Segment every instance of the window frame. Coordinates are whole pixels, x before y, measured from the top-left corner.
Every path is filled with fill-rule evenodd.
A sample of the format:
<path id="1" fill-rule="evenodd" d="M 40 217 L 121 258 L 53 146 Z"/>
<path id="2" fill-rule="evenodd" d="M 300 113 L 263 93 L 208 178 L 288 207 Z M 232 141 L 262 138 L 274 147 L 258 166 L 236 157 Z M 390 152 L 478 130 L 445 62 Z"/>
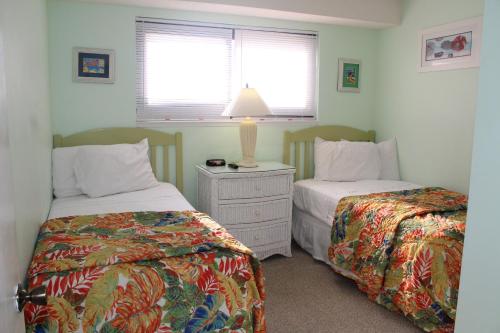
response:
<path id="1" fill-rule="evenodd" d="M 318 106 L 319 102 L 319 40 L 320 36 L 318 31 L 254 26 L 195 21 L 163 19 L 144 17 L 135 17 L 136 29 L 136 81 L 135 85 L 136 111 L 136 125 L 140 127 L 161 127 L 170 125 L 199 126 L 231 126 L 238 125 L 241 121 L 241 119 L 229 117 L 225 118 L 178 119 L 139 119 L 139 89 L 142 89 L 142 103 L 144 100 L 144 58 L 139 63 L 139 52 L 144 53 L 144 49 L 139 50 L 137 23 L 141 22 L 157 24 L 173 24 L 200 27 L 215 28 L 226 28 L 236 30 L 249 30 L 265 32 L 277 32 L 301 35 L 311 35 L 315 37 L 315 61 L 314 76 L 315 80 L 314 85 L 313 100 L 314 116 L 291 116 L 275 115 L 268 117 L 261 117 L 253 119 L 258 123 L 262 124 L 279 125 L 294 123 L 298 124 L 303 123 L 319 123 L 319 110 Z M 138 77 L 140 72 L 142 73 L 142 77 Z M 142 65 L 142 72 L 139 69 Z"/>

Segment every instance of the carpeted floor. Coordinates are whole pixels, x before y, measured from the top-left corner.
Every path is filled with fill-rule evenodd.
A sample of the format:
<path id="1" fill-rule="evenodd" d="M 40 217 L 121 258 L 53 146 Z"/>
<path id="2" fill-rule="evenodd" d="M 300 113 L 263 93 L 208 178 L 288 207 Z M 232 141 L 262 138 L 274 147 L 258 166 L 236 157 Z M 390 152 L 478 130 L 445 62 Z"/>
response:
<path id="1" fill-rule="evenodd" d="M 293 257 L 274 256 L 263 261 L 264 272 L 266 279 L 267 300 L 266 305 L 266 316 L 269 333 L 322 333 L 393 332 L 402 333 L 409 332 L 418 333 L 422 332 L 401 314 L 394 313 L 371 301 L 363 293 L 358 290 L 352 281 L 333 272 L 330 267 L 325 264 L 315 260 L 298 246 L 294 244 L 292 249 Z"/>

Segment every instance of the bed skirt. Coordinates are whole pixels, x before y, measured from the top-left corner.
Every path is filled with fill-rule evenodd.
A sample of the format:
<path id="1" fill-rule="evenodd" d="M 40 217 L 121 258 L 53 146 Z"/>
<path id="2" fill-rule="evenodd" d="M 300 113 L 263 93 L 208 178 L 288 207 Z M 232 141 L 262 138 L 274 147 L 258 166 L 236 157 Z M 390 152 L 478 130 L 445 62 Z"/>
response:
<path id="1" fill-rule="evenodd" d="M 354 280 L 358 279 L 350 272 L 331 263 L 328 257 L 328 249 L 331 243 L 331 226 L 293 205 L 292 222 L 292 230 L 293 238 L 300 247 L 311 255 L 315 259 L 323 262 L 329 265 L 336 272 L 344 276 Z"/>

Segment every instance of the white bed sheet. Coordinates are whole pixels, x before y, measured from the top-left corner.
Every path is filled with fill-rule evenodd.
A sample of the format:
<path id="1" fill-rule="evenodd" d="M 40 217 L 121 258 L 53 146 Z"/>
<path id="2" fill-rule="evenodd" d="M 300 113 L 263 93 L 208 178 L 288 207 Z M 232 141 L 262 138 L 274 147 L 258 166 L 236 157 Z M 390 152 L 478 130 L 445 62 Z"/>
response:
<path id="1" fill-rule="evenodd" d="M 76 196 L 64 198 L 58 198 L 53 201 L 49 215 L 49 219 L 67 216 L 127 212 L 136 211 L 160 211 L 175 210 L 179 211 L 186 210 L 195 210 L 192 206 L 178 190 L 175 186 L 169 183 L 160 183 L 159 185 L 148 189 L 96 198 L 91 198 L 85 195 Z"/>
<path id="2" fill-rule="evenodd" d="M 308 213 L 327 224 L 332 226 L 334 214 L 338 203 L 343 197 L 350 196 L 384 192 L 406 190 L 420 188 L 421 186 L 409 182 L 389 180 L 367 180 L 348 182 L 334 182 L 309 179 L 298 181 L 294 185 L 294 205 L 301 210 Z"/>

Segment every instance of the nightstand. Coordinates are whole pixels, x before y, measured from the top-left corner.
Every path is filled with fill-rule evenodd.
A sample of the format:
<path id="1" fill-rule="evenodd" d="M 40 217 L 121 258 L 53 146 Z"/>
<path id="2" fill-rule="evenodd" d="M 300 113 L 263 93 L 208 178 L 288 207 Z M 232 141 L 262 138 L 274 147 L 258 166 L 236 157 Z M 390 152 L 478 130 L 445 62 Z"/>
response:
<path id="1" fill-rule="evenodd" d="M 246 168 L 232 169 L 226 166 L 222 167 L 210 167 L 203 165 L 197 165 L 198 177 L 198 210 L 207 213 L 216 221 L 223 226 L 235 237 L 255 252 L 260 260 L 275 254 L 281 254 L 285 256 L 291 256 L 291 222 L 294 167 L 276 162 L 259 162 L 257 168 Z"/>

